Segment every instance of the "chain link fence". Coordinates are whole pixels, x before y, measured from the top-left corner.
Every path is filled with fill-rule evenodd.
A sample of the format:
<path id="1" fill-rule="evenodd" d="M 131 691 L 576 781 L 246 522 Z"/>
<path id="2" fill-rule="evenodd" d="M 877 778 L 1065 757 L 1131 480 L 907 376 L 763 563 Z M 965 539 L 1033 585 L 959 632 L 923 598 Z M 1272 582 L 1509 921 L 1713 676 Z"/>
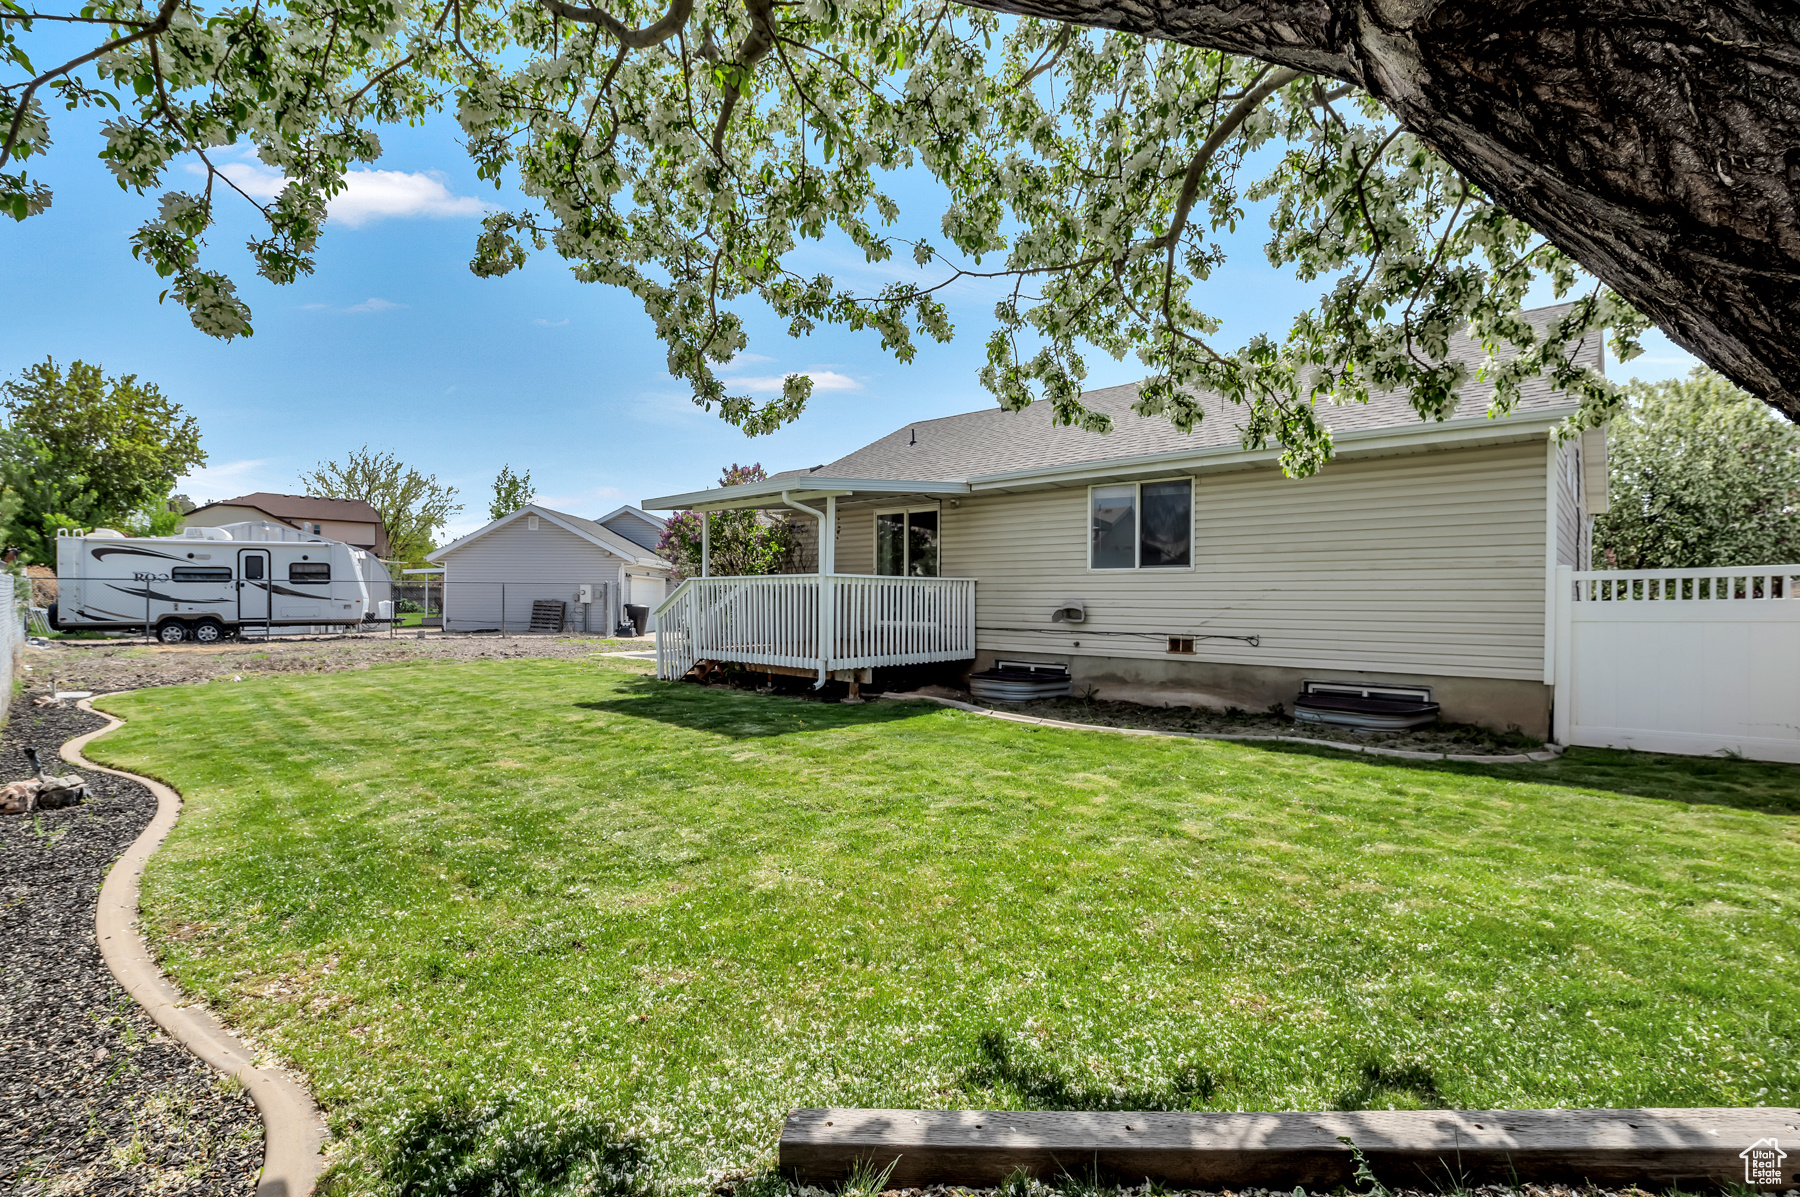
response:
<path id="1" fill-rule="evenodd" d="M 539 633 L 632 637 L 650 629 L 650 614 L 668 588 L 628 596 L 616 582 L 381 580 L 368 587 L 334 580 L 310 587 L 290 579 L 239 579 L 229 566 L 179 566 L 159 576 L 87 577 L 67 588 L 66 600 L 47 612 L 50 632 L 138 635 L 168 643 L 305 634 L 403 634 L 415 629 L 462 633 Z M 26 608 L 17 602 L 22 627 Z"/>

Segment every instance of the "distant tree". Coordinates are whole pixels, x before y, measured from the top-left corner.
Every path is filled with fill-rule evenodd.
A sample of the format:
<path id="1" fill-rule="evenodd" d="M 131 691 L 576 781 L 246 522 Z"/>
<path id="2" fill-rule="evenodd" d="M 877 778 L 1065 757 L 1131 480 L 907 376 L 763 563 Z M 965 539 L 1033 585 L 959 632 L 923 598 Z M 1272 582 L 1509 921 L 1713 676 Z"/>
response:
<path id="1" fill-rule="evenodd" d="M 366 501 L 379 512 L 388 533 L 391 559 L 418 561 L 433 547 L 435 534 L 463 507 L 456 501 L 457 489 L 439 484 L 433 475 L 424 475 L 400 462 L 393 453 L 373 453 L 366 445 L 349 453 L 343 462 L 325 462 L 300 477 L 300 482 L 309 494 Z"/>
<path id="2" fill-rule="evenodd" d="M 154 502 L 130 514 L 122 523 L 121 530 L 132 536 L 172 536 L 181 528 L 186 512 L 177 505 L 173 497 L 159 502 Z"/>
<path id="3" fill-rule="evenodd" d="M 85 475 L 59 469 L 47 448 L 34 440 L 8 430 L 0 436 L 0 484 L 16 500 L 5 529 L 6 548 L 17 549 L 24 563 L 54 565 L 57 530 L 86 531 L 109 522 L 124 522 L 101 508 L 96 492 L 88 487 Z"/>
<path id="4" fill-rule="evenodd" d="M 498 520 L 532 502 L 535 497 L 535 490 L 531 482 L 529 471 L 519 474 L 513 473 L 508 463 L 502 467 L 493 484 L 493 498 L 490 505 L 490 519 Z"/>
<path id="5" fill-rule="evenodd" d="M 796 528 L 786 516 L 770 516 L 754 510 L 702 513 L 689 510 L 676 513 L 666 523 L 656 551 L 675 564 L 682 575 L 697 577 L 701 574 L 702 518 L 710 519 L 711 573 L 718 576 L 747 576 L 778 573 L 792 560 L 797 548 Z M 767 479 L 767 473 L 759 463 L 746 466 L 734 464 L 724 469 L 718 485 L 727 486 Z"/>
<path id="6" fill-rule="evenodd" d="M 109 379 L 100 366 L 74 361 L 65 373 L 51 358 L 0 384 L 7 426 L 0 444 L 0 483 L 15 494 L 20 506 L 7 524 L 5 538 L 28 562 L 48 564 L 54 560 L 54 538 L 58 527 L 85 530 L 98 525 L 147 526 L 165 510 L 176 478 L 206 461 L 196 420 L 153 385 L 139 382 L 134 374 Z"/>
<path id="7" fill-rule="evenodd" d="M 179 493 L 170 494 L 168 502 L 171 509 L 184 516 L 196 509 L 197 505 L 189 496 Z"/>
<path id="8" fill-rule="evenodd" d="M 1800 428 L 1703 366 L 1683 380 L 1626 386 L 1627 408 L 1611 426 L 1609 439 L 1610 511 L 1595 520 L 1595 549 L 1611 569 L 1672 568 L 1800 562 Z"/>

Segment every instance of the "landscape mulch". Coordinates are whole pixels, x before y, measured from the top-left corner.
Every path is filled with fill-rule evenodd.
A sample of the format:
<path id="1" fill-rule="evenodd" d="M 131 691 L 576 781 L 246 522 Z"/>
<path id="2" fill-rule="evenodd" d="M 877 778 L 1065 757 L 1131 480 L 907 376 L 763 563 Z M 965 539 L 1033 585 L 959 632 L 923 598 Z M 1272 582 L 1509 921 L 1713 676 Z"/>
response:
<path id="1" fill-rule="evenodd" d="M 1386 1190 L 1390 1197 L 1440 1197 L 1448 1191 L 1463 1197 L 1654 1197 L 1651 1193 L 1641 1188 L 1605 1189 L 1596 1186 L 1527 1183 L 1516 1186 L 1486 1185 L 1464 1188 L 1451 1185 L 1441 1189 L 1394 1187 Z M 1312 1193 L 1303 1188 L 1287 1189 L 1189 1190 L 1157 1188 L 1147 1184 L 1136 1188 L 1126 1187 L 1115 1190 L 1099 1190 L 1095 1187 L 1076 1185 L 1083 1193 L 1112 1192 L 1118 1197 L 1325 1197 L 1324 1193 Z M 972 1188 L 944 1185 L 885 1190 L 870 1197 L 1024 1197 L 1028 1191 L 1032 1197 L 1048 1197 L 1056 1191 L 1053 1187 L 1033 1182 L 1029 1187 L 997 1188 Z M 800 1197 L 829 1197 L 827 1191 L 803 1186 L 799 1191 Z M 721 1197 L 731 1191 L 729 1183 L 714 1190 Z"/>
<path id="2" fill-rule="evenodd" d="M 100 886 L 111 864 L 150 822 L 156 801 L 141 784 L 82 770 L 94 795 L 84 804 L 61 810 L 0 816 L 0 1193 L 32 1197 L 72 1194 L 242 1195 L 251 1191 L 263 1157 L 262 1125 L 250 1097 L 165 1035 L 113 979 L 95 944 L 95 915 Z M 30 694 L 21 694 L 0 734 L 0 781 L 30 776 L 23 747 L 37 747 L 49 771 L 70 772 L 55 756 L 63 741 L 103 725 L 104 720 L 68 705 L 35 707 Z"/>
<path id="3" fill-rule="evenodd" d="M 1405 732 L 1367 732 L 1334 725 L 1297 722 L 1285 713 L 1176 707 L 1074 697 L 993 704 L 960 693 L 959 700 L 1002 712 L 1108 727 L 1218 735 L 1257 736 L 1290 736 L 1413 752 L 1502 756 L 1542 751 L 1544 742 L 1522 734 L 1496 732 L 1482 727 L 1441 722 Z"/>

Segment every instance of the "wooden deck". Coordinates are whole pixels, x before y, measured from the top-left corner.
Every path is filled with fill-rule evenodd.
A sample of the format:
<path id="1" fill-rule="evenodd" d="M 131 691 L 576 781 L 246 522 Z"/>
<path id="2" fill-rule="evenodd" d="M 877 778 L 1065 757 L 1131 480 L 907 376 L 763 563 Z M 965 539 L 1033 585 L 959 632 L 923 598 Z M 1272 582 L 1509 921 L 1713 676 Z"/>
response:
<path id="1" fill-rule="evenodd" d="M 975 581 L 967 579 L 824 574 L 690 578 L 656 610 L 659 678 L 677 680 L 702 661 L 809 671 L 821 680 L 843 671 L 972 659 L 975 654 Z"/>
<path id="2" fill-rule="evenodd" d="M 1380 1181 L 1389 1186 L 1447 1189 L 1459 1183 L 1549 1181 L 1689 1189 L 1732 1184 L 1776 1190 L 1800 1187 L 1800 1110 L 1789 1108 L 1467 1111 L 1381 1111 L 1306 1113 L 1177 1113 L 801 1109 L 788 1116 L 779 1144 L 779 1167 L 787 1176 L 816 1186 L 841 1182 L 858 1163 L 894 1167 L 888 1188 L 943 1184 L 992 1186 L 1019 1168 L 1047 1181 L 1064 1174 L 1131 1184 L 1151 1179 L 1173 1187 L 1214 1189 L 1256 1187 L 1326 1189 L 1355 1184 L 1348 1138 L 1363 1152 Z M 1754 1171 L 1742 1153 L 1759 1149 Z"/>

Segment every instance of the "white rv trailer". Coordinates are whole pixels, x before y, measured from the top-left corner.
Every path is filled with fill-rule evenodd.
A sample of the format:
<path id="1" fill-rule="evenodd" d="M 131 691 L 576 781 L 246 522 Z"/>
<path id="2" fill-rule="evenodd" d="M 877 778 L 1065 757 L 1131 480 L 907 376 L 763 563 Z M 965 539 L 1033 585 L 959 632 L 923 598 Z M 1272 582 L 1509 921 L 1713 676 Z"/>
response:
<path id="1" fill-rule="evenodd" d="M 379 562 L 361 550 L 280 524 L 260 521 L 213 527 L 190 527 L 177 536 L 133 538 L 103 527 L 85 535 L 61 534 L 57 540 L 58 603 L 51 611 L 51 624 L 61 630 L 153 631 L 162 642 L 174 644 L 189 639 L 208 644 L 240 631 L 360 623 L 371 613 L 365 573 L 387 579 Z"/>

